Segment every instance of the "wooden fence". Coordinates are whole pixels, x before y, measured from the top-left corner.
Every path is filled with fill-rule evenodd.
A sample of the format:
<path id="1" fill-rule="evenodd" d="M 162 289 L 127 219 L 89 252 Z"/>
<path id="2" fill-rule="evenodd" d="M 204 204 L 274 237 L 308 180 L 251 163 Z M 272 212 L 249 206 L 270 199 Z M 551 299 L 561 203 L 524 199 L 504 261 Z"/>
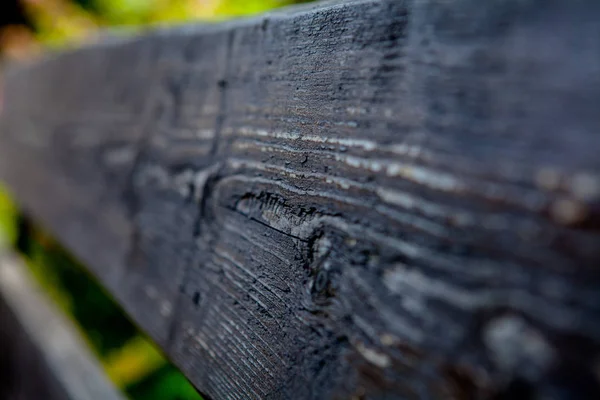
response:
<path id="1" fill-rule="evenodd" d="M 600 3 L 596 0 L 355 0 L 296 7 L 250 19 L 153 31 L 134 38 L 113 38 L 10 70 L 5 81 L 5 104 L 0 123 L 0 174 L 23 208 L 48 229 L 88 267 L 208 399 L 437 399 L 600 398 Z"/>

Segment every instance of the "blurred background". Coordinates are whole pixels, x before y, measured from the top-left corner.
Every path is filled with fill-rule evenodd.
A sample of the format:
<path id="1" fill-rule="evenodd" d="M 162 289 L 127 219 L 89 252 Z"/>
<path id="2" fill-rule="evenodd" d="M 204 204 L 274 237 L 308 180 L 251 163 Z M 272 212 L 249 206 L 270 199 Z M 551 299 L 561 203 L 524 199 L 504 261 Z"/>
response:
<path id="1" fill-rule="evenodd" d="M 24 258 L 31 272 L 44 290 L 76 325 L 112 381 L 131 399 L 158 400 L 189 400 L 201 398 L 180 372 L 166 360 L 163 356 L 126 316 L 120 308 L 85 269 L 65 251 L 40 227 L 21 214 L 0 182 L 0 245 L 10 245 L 19 251 Z M 212 21 L 259 13 L 274 8 L 308 0 L 2 0 L 3 9 L 0 13 L 0 61 L 17 62 L 31 58 L 49 49 L 75 46 L 92 37 L 99 31 L 116 28 L 124 30 L 128 34 L 157 25 L 187 23 L 194 21 Z"/>
<path id="2" fill-rule="evenodd" d="M 295 3 L 303 3 L 311 0 L 2 0 L 3 10 L 0 14 L 0 56 L 4 58 L 18 58 L 29 57 L 49 47 L 62 47 L 75 44 L 92 36 L 100 29 L 115 27 L 137 30 L 157 24 L 174 24 L 202 20 L 217 20 L 259 13 L 275 8 Z"/>

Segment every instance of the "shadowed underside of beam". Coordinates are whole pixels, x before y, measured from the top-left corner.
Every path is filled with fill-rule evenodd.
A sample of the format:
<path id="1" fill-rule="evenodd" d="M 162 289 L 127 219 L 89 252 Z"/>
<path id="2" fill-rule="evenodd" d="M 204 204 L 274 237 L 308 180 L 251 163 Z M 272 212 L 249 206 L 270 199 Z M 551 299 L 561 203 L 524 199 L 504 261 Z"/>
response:
<path id="1" fill-rule="evenodd" d="M 600 116 L 600 5 L 597 1 L 469 0 L 374 1 L 362 0 L 289 9 L 255 19 L 153 32 L 140 37 L 91 46 L 13 70 L 6 79 L 4 112 L 0 124 L 0 175 L 23 206 L 84 261 L 204 394 L 219 399 L 426 399 L 516 398 L 528 394 L 598 399 L 600 371 Z"/>

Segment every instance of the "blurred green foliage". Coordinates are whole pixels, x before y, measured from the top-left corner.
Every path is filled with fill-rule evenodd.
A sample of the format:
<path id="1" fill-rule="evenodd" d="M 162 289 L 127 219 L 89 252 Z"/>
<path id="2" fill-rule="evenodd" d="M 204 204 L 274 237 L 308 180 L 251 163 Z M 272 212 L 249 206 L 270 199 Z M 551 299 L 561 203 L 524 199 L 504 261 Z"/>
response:
<path id="1" fill-rule="evenodd" d="M 124 390 L 131 399 L 158 400 L 195 400 L 201 398 L 180 372 L 170 364 L 127 318 L 121 309 L 86 270 L 45 233 L 21 215 L 4 190 L 0 186 L 0 243 L 12 243 L 25 256 L 31 271 L 48 294 L 77 324 L 82 334 L 98 357 L 112 381 Z M 155 24 L 176 23 L 198 20 L 215 20 L 237 16 L 258 13 L 272 8 L 307 0 L 45 0 L 21 0 L 28 21 L 27 25 L 7 27 L 0 35 L 0 53 L 11 54 L 21 57 L 49 46 L 63 46 L 85 40 L 100 29 L 116 26 L 127 26 L 137 29 Z"/>
<path id="2" fill-rule="evenodd" d="M 61 46 L 82 40 L 96 32 L 100 28 L 123 26 L 140 28 L 158 24 L 170 24 L 201 20 L 216 20 L 259 13 L 278 7 L 295 3 L 306 2 L 311 0 L 73 0 L 21 0 L 34 31 L 35 40 L 47 46 Z"/>
<path id="3" fill-rule="evenodd" d="M 17 213 L 15 207 L 7 194 L 0 185 L 0 246 L 1 246 L 7 243 L 15 243 L 17 231 L 16 218 Z"/>

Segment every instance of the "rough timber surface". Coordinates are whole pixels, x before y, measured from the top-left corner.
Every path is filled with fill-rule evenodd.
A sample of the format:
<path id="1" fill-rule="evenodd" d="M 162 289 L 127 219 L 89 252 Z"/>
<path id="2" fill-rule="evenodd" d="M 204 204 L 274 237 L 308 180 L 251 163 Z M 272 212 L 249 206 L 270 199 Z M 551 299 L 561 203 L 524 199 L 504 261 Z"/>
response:
<path id="1" fill-rule="evenodd" d="M 93 271 L 203 393 L 214 399 L 429 399 L 600 398 L 600 3 L 596 0 L 360 0 L 289 9 L 254 19 L 152 32 L 133 39 L 119 39 L 48 58 L 43 62 L 16 69 L 7 77 L 0 140 L 0 175 L 26 210 L 44 224 Z"/>

